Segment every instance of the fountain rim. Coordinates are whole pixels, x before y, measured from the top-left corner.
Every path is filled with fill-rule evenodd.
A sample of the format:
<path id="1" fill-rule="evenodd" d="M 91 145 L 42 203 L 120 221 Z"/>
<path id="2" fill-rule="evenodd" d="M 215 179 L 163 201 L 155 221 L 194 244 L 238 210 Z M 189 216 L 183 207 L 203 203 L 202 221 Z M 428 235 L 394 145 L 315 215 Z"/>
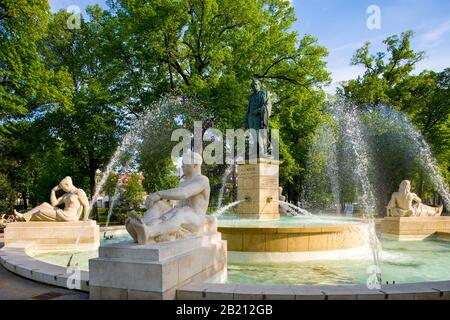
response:
<path id="1" fill-rule="evenodd" d="M 426 299 L 448 299 L 450 292 L 450 280 L 411 283 L 382 285 L 381 289 L 369 289 L 364 285 L 351 284 L 347 285 L 265 285 L 255 284 L 246 286 L 215 283 L 196 282 L 177 289 L 177 299 L 187 299 L 200 296 L 205 300 L 212 300 L 216 294 L 222 297 L 229 295 L 229 299 L 245 299 L 249 294 L 253 299 L 264 300 L 279 299 L 280 297 L 293 300 L 312 299 L 327 300 L 331 298 L 336 299 L 346 299 L 351 298 L 359 300 L 367 300 L 378 299 L 382 300 L 399 299 L 415 300 L 422 295 Z M 37 244 L 28 242 L 4 251 L 5 247 L 0 250 L 0 264 L 11 272 L 18 275 L 31 280 L 56 286 L 67 288 L 68 275 L 66 274 L 67 268 L 50 264 L 33 258 L 28 253 Z M 81 288 L 75 290 L 89 292 L 89 271 L 81 271 Z M 234 288 L 231 292 L 230 287 Z"/>
<path id="2" fill-rule="evenodd" d="M 367 222 L 362 222 L 349 225 L 335 225 L 313 226 L 273 226 L 275 227 L 266 226 L 218 226 L 218 232 L 238 233 L 247 232 L 245 231 L 256 233 L 315 233 L 338 232 L 353 231 L 357 231 L 363 226 L 367 224 Z"/>

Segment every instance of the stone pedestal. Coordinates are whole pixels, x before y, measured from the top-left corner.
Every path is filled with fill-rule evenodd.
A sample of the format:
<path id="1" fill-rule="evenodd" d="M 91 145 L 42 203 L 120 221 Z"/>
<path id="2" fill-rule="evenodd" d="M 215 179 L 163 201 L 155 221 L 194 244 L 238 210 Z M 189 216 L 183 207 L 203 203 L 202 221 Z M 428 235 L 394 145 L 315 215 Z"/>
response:
<path id="1" fill-rule="evenodd" d="M 4 240 L 5 246 L 18 241 L 31 241 L 42 246 L 48 246 L 69 247 L 73 245 L 90 248 L 97 248 L 99 244 L 99 227 L 94 220 L 90 220 L 86 221 L 66 222 L 16 222 L 8 224 L 4 233 Z"/>
<path id="2" fill-rule="evenodd" d="M 164 243 L 142 245 L 138 245 L 130 241 L 103 245 L 99 249 L 99 258 L 89 260 L 89 275 L 90 299 L 97 300 L 119 299 L 124 300 L 137 300 L 142 299 L 149 300 L 176 299 L 176 289 L 191 282 L 201 282 L 213 277 L 217 278 L 222 272 L 226 275 L 227 262 L 226 247 L 226 241 L 221 240 L 220 233 L 215 232 L 210 234 L 193 238 Z"/>
<path id="3" fill-rule="evenodd" d="M 238 162 L 238 175 L 237 179 L 238 195 L 238 200 L 242 200 L 247 199 L 247 201 L 243 202 L 238 205 L 237 211 L 240 218 L 245 218 L 263 220 L 276 220 L 280 218 L 279 209 L 279 203 L 275 200 L 279 200 L 279 167 L 280 161 L 260 158 L 254 164 L 250 161 Z"/>
<path id="4" fill-rule="evenodd" d="M 389 239 L 408 241 L 421 240 L 430 237 L 434 237 L 439 232 L 450 232 L 450 217 L 442 217 L 387 217 L 382 220 L 381 225 L 381 229 L 382 237 Z"/>

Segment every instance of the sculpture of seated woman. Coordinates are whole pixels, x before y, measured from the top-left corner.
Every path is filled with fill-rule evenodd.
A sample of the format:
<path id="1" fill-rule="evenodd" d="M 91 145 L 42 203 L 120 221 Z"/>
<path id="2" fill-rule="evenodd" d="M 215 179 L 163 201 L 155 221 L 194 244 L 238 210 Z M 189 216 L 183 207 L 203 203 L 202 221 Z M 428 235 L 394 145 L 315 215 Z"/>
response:
<path id="1" fill-rule="evenodd" d="M 210 190 L 209 179 L 205 176 L 201 174 L 201 167 L 202 159 L 199 154 L 192 152 L 188 152 L 183 155 L 182 164 L 184 179 L 177 188 L 156 192 L 148 196 L 146 200 L 146 206 L 147 210 L 142 218 L 133 212 L 128 213 L 128 218 L 125 223 L 127 230 L 136 242 L 140 244 L 145 244 L 155 242 L 169 241 L 194 235 L 200 234 L 203 232 L 206 219 L 206 214 L 209 203 Z M 178 200 L 178 204 L 174 207 L 170 200 Z"/>
<path id="2" fill-rule="evenodd" d="M 45 202 L 25 213 L 20 213 L 14 210 L 14 215 L 18 221 L 52 221 L 61 222 L 78 221 L 83 212 L 83 220 L 87 221 L 89 212 L 89 202 L 85 192 L 81 189 L 74 186 L 71 177 L 65 177 L 58 185 L 52 189 L 50 197 L 50 204 Z M 56 193 L 58 190 L 62 190 L 66 193 L 56 199 Z M 64 204 L 64 209 L 57 207 Z"/>
<path id="3" fill-rule="evenodd" d="M 393 193 L 390 201 L 387 206 L 387 216 L 398 217 L 407 217 L 414 216 L 412 217 L 427 216 L 440 216 L 443 210 L 443 206 L 438 208 L 429 206 L 423 204 L 420 198 L 414 193 L 410 192 L 410 181 L 405 180 L 400 183 L 398 192 Z"/>

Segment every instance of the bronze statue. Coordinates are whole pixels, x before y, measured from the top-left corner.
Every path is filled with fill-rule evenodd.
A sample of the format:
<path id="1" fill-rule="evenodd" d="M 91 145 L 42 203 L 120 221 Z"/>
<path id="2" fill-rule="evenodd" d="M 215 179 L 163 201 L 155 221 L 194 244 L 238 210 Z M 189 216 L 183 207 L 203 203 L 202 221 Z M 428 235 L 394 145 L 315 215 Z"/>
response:
<path id="1" fill-rule="evenodd" d="M 260 89 L 260 83 L 257 79 L 253 79 L 252 83 L 252 87 L 253 93 L 249 98 L 249 102 L 244 122 L 244 127 L 247 129 L 253 129 L 257 130 L 262 129 L 269 129 L 269 121 L 271 110 L 271 105 L 269 93 L 268 91 L 264 91 Z"/>
<path id="2" fill-rule="evenodd" d="M 244 125 L 245 129 L 251 129 L 254 131 L 249 133 L 254 135 L 252 141 L 257 142 L 256 147 L 257 157 L 268 155 L 267 153 L 270 145 L 268 134 L 269 126 L 269 120 L 271 112 L 271 106 L 270 95 L 268 91 L 261 90 L 260 83 L 257 79 L 253 79 L 252 84 L 252 90 L 253 92 L 249 99 L 247 111 L 245 116 Z"/>

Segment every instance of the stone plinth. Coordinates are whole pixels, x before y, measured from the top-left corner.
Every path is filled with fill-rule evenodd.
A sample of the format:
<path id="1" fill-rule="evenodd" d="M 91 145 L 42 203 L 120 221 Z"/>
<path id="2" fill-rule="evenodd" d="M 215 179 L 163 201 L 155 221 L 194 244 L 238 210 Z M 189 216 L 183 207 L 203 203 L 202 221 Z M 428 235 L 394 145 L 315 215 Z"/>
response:
<path id="1" fill-rule="evenodd" d="M 242 200 L 246 199 L 247 201 L 243 202 L 238 205 L 237 211 L 240 218 L 245 218 L 263 220 L 275 220 L 280 218 L 279 209 L 279 203 L 273 200 L 279 200 L 279 161 L 260 158 L 253 163 L 250 161 L 238 162 L 238 175 L 237 179 L 238 195 L 238 199 Z"/>
<path id="2" fill-rule="evenodd" d="M 87 221 L 65 222 L 16 222 L 8 224 L 5 230 L 4 238 L 5 246 L 20 241 L 27 241 L 34 242 L 42 246 L 49 246 L 68 247 L 74 245 L 85 247 L 97 248 L 99 244 L 99 227 L 94 220 L 89 220 Z"/>
<path id="3" fill-rule="evenodd" d="M 97 300 L 111 299 L 132 300 L 144 299 L 149 300 L 176 299 L 176 289 L 192 282 L 200 282 L 219 275 L 226 272 L 227 265 L 226 246 L 226 241 L 221 240 L 221 235 L 216 232 L 207 235 L 170 242 L 144 245 L 138 245 L 130 241 L 104 245 L 99 248 L 99 258 L 89 260 L 90 299 Z"/>
<path id="4" fill-rule="evenodd" d="M 387 217 L 382 220 L 381 225 L 381 232 L 383 237 L 389 239 L 409 241 L 420 240 L 430 237 L 434 237 L 437 233 L 450 231 L 450 217 L 442 217 Z"/>

